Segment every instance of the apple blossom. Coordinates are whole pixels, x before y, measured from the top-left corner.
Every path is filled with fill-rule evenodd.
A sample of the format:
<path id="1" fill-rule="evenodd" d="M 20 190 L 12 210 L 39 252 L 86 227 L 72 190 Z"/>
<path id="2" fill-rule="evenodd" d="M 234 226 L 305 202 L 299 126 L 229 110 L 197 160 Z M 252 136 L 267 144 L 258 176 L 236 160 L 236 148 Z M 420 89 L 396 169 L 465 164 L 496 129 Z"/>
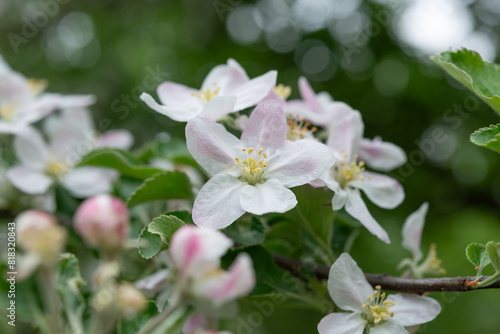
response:
<path id="1" fill-rule="evenodd" d="M 86 120 L 89 116 L 87 110 L 83 109 L 65 110 L 59 116 L 54 116 L 47 120 L 46 127 L 49 131 L 49 143 L 47 144 L 39 131 L 31 127 L 26 127 L 17 134 L 14 140 L 15 153 L 22 164 L 10 168 L 7 172 L 8 179 L 18 189 L 29 194 L 44 194 L 54 182 L 59 182 L 75 197 L 87 197 L 97 194 L 110 192 L 112 185 L 112 181 L 116 176 L 115 171 L 92 167 L 75 167 L 83 155 L 96 147 L 102 146 L 100 142 L 106 142 L 103 136 L 97 137 L 90 123 Z M 124 148 L 130 145 L 130 137 L 125 132 L 112 140 L 113 145 Z"/>
<path id="2" fill-rule="evenodd" d="M 331 267 L 328 282 L 328 289 L 331 297 L 337 307 L 348 312 L 336 312 L 328 315 L 322 319 L 318 325 L 319 334 L 362 334 L 366 332 L 372 334 L 394 334 L 409 333 L 404 327 L 417 325 L 431 321 L 441 312 L 441 306 L 437 301 L 429 297 L 407 294 L 393 294 L 388 296 L 381 292 L 381 287 L 377 286 L 373 289 L 356 263 L 349 254 L 343 253 Z"/>
<path id="3" fill-rule="evenodd" d="M 41 119 L 57 109 L 72 107 L 84 107 L 93 104 L 96 99 L 90 95 L 65 95 L 43 93 L 47 85 L 47 81 L 41 80 L 27 79 L 21 74 L 12 70 L 0 55 L 0 133 L 17 133 L 25 127 Z"/>
<path id="4" fill-rule="evenodd" d="M 238 255 L 228 271 L 223 271 L 220 267 L 220 259 L 233 244 L 231 240 L 220 232 L 190 225 L 186 225 L 177 230 L 172 237 L 168 251 L 173 265 L 179 272 L 181 281 L 185 284 L 183 289 L 187 294 L 197 298 L 207 299 L 218 305 L 248 294 L 253 288 L 255 284 L 255 276 L 250 258 L 245 252 Z"/>
<path id="5" fill-rule="evenodd" d="M 205 330 L 210 324 L 210 319 L 201 312 L 197 312 L 189 318 L 182 329 L 182 334 L 230 334 L 232 333 L 227 331 Z"/>
<path id="6" fill-rule="evenodd" d="M 215 121 L 225 114 L 245 109 L 254 106 L 266 97 L 275 85 L 277 73 L 272 71 L 250 80 L 243 68 L 234 59 L 229 59 L 225 65 L 219 65 L 213 68 L 204 80 L 200 91 L 174 82 L 164 82 L 157 89 L 158 96 L 162 104 L 158 104 L 150 94 L 143 93 L 140 97 L 150 108 L 176 121 L 185 122 L 197 116 L 210 120 Z"/>
<path id="7" fill-rule="evenodd" d="M 327 187 L 335 192 L 332 202 L 332 210 L 339 210 L 344 207 L 349 214 L 360 221 L 369 231 L 383 241 L 389 244 L 390 240 L 386 232 L 375 220 L 371 215 L 361 197 L 360 190 L 362 190 L 372 202 L 382 208 L 393 209 L 403 201 L 405 195 L 402 186 L 393 178 L 379 174 L 365 171 L 364 161 L 358 161 L 358 151 L 363 132 L 363 124 L 359 112 L 353 111 L 337 121 L 331 131 L 327 144 L 338 161 L 329 171 L 319 178 Z"/>
<path id="8" fill-rule="evenodd" d="M 398 267 L 401 268 L 407 266 L 411 269 L 406 274 L 420 278 L 427 274 L 436 275 L 443 275 L 447 272 L 441 267 L 442 260 L 438 259 L 435 244 L 431 244 L 428 255 L 424 261 L 419 265 L 419 261 L 423 258 L 423 254 L 421 250 L 421 240 L 423 229 L 425 222 L 425 217 L 428 211 L 428 203 L 424 202 L 418 210 L 414 212 L 406 219 L 402 229 L 402 247 L 410 251 L 413 259 L 407 258 L 402 261 Z"/>
<path id="9" fill-rule="evenodd" d="M 280 105 L 272 101 L 267 101 L 257 106 L 250 116 L 240 139 L 229 133 L 222 125 L 197 118 L 191 120 L 186 127 L 186 139 L 188 148 L 195 160 L 213 176 L 203 187 L 197 195 L 193 208 L 193 220 L 197 225 L 216 229 L 225 228 L 246 212 L 260 215 L 271 212 L 285 212 L 293 208 L 297 203 L 295 195 L 288 188 L 305 184 L 317 178 L 334 164 L 334 157 L 325 145 L 309 139 L 290 142 L 286 141 L 288 127 L 285 115 Z"/>
<path id="10" fill-rule="evenodd" d="M 123 246 L 128 237 L 130 221 L 128 210 L 125 204 L 121 199 L 108 195 L 102 194 L 87 199 L 80 205 L 75 214 L 74 219 L 74 226 L 76 230 L 84 239 L 89 244 L 102 250 L 108 254 L 113 254 L 119 251 Z"/>
<path id="11" fill-rule="evenodd" d="M 19 278 L 23 279 L 27 277 L 37 268 L 42 265 L 52 266 L 57 260 L 64 247 L 67 235 L 66 230 L 59 225 L 56 218 L 52 215 L 46 212 L 39 210 L 29 210 L 23 212 L 17 216 L 15 220 L 17 232 L 17 245 L 26 252 L 19 260 Z"/>

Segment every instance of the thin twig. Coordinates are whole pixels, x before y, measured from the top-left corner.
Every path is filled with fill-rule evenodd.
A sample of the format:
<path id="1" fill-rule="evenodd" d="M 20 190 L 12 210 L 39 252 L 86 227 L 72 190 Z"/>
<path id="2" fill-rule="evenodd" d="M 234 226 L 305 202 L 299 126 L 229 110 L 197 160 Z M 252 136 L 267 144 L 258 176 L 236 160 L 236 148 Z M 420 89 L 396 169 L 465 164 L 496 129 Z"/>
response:
<path id="1" fill-rule="evenodd" d="M 500 288 L 500 280 L 489 286 L 480 288 L 474 288 L 469 284 L 475 280 L 474 276 L 465 277 L 422 278 L 424 279 L 396 277 L 386 274 L 365 274 L 368 281 L 372 286 L 380 285 L 384 291 L 385 290 L 421 294 L 425 292 L 460 291 L 466 291 L 482 289 L 496 289 Z M 275 254 L 273 256 L 275 263 L 300 278 L 304 280 L 306 272 L 313 273 L 319 278 L 327 279 L 329 274 L 329 268 L 325 266 L 311 263 L 307 263 L 281 255 Z M 490 276 L 484 276 L 480 281 L 487 280 Z"/>

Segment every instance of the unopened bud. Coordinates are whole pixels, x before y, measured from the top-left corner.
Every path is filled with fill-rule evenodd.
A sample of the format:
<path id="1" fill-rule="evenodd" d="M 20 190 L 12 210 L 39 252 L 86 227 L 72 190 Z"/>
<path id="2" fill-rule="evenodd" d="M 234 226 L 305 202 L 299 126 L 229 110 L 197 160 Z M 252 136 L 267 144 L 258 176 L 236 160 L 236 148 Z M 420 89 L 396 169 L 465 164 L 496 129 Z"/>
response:
<path id="1" fill-rule="evenodd" d="M 58 225 L 57 219 L 52 215 L 46 212 L 39 210 L 29 210 L 23 212 L 15 218 L 17 230 L 17 242 L 20 247 L 27 252 L 37 254 L 43 262 L 52 262 L 56 261 L 64 246 L 66 239 L 66 233 L 65 229 Z"/>
<path id="2" fill-rule="evenodd" d="M 129 213 L 124 203 L 121 199 L 108 195 L 97 195 L 86 200 L 82 203 L 76 212 L 74 218 L 74 226 L 77 231 L 89 245 L 98 248 L 108 255 L 113 256 L 122 249 L 123 245 L 127 238 L 129 230 Z"/>
<path id="3" fill-rule="evenodd" d="M 117 288 L 116 292 L 117 298 L 117 305 L 119 309 L 121 314 L 126 317 L 133 317 L 144 309 L 146 305 L 146 298 L 142 292 L 135 287 L 132 283 L 125 282 L 120 284 Z"/>

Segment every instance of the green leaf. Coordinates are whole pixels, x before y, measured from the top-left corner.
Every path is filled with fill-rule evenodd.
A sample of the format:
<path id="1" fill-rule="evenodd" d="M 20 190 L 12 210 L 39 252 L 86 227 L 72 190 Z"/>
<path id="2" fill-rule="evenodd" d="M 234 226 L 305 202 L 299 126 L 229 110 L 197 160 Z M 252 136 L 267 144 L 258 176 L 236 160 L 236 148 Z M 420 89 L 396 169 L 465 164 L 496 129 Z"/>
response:
<path id="1" fill-rule="evenodd" d="M 85 281 L 81 278 L 78 261 L 75 255 L 69 253 L 61 254 L 58 264 L 57 271 L 57 279 L 56 288 L 60 293 L 64 307 L 65 314 L 72 326 L 72 332 L 76 334 L 83 334 L 84 332 L 82 320 L 83 313 L 86 306 L 85 299 L 80 292 L 80 288 L 85 285 Z"/>
<path id="2" fill-rule="evenodd" d="M 466 251 L 466 255 L 469 260 L 477 269 L 477 275 L 481 277 L 484 268 L 490 264 L 490 259 L 486 251 L 486 246 L 481 244 L 476 243 L 472 243 L 467 246 Z"/>
<path id="3" fill-rule="evenodd" d="M 191 184 L 186 174 L 178 171 L 170 171 L 168 172 L 163 172 L 150 177 L 145 180 L 141 186 L 134 191 L 127 201 L 127 205 L 130 207 L 143 203 L 156 200 L 177 199 L 191 199 L 192 195 Z"/>
<path id="4" fill-rule="evenodd" d="M 462 49 L 455 52 L 446 52 L 431 56 L 431 60 L 445 70 L 450 75 L 464 85 L 478 96 L 498 113 L 500 113 L 500 66 L 483 60 L 477 52 L 465 49 Z"/>
<path id="5" fill-rule="evenodd" d="M 138 158 L 144 161 L 147 161 L 153 158 L 161 158 L 178 163 L 186 164 L 191 166 L 198 167 L 197 163 L 195 161 L 192 157 L 187 147 L 185 140 L 173 138 L 168 140 L 157 140 L 150 142 L 143 147 L 138 154 Z"/>
<path id="6" fill-rule="evenodd" d="M 493 241 L 489 241 L 486 245 L 486 251 L 491 263 L 495 269 L 498 274 L 500 271 L 500 243 L 495 242 Z"/>
<path id="7" fill-rule="evenodd" d="M 117 170 L 123 175 L 140 179 L 145 179 L 163 171 L 164 170 L 140 164 L 140 162 L 127 152 L 113 148 L 102 148 L 93 151 L 83 157 L 78 166 L 83 166 L 87 165 L 110 168 Z"/>
<path id="8" fill-rule="evenodd" d="M 141 256 L 146 259 L 150 259 L 161 251 L 168 249 L 171 237 L 175 231 L 185 224 L 183 221 L 174 216 L 163 215 L 156 218 L 147 226 L 142 231 L 138 239 L 138 251 Z"/>
<path id="9" fill-rule="evenodd" d="M 159 313 L 155 301 L 149 300 L 145 309 L 142 313 L 131 319 L 122 319 L 118 324 L 118 334 L 134 334 L 138 332 L 145 325 L 147 321 L 155 316 Z"/>
<path id="10" fill-rule="evenodd" d="M 251 222 L 238 221 L 234 223 L 224 230 L 226 234 L 239 244 L 246 246 L 261 244 L 265 238 L 265 231 L 264 226 L 260 220 L 253 216 Z"/>
<path id="11" fill-rule="evenodd" d="M 477 130 L 471 135 L 470 140 L 473 143 L 479 146 L 485 147 L 493 150 L 500 153 L 500 124 L 492 125 L 488 127 L 482 128 Z"/>

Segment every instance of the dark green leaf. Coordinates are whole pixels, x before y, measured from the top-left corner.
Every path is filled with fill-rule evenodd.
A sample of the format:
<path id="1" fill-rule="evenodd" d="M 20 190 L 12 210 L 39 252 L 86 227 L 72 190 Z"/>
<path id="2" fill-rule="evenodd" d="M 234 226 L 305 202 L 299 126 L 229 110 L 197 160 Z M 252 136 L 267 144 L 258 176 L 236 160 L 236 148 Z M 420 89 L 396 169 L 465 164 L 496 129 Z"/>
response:
<path id="1" fill-rule="evenodd" d="M 462 49 L 455 52 L 445 52 L 437 55 L 431 56 L 431 60 L 445 70 L 450 75 L 464 85 L 478 96 L 498 113 L 500 113 L 500 67 L 496 64 L 491 63 L 483 60 L 477 52 L 465 49 Z"/>
<path id="2" fill-rule="evenodd" d="M 498 243 L 493 241 L 489 241 L 486 245 L 486 252 L 492 264 L 496 271 L 496 272 L 500 272 L 500 243 Z"/>
<path id="3" fill-rule="evenodd" d="M 485 245 L 480 244 L 476 243 L 472 243 L 467 246 L 466 251 L 466 255 L 470 262 L 477 268 L 477 272 L 478 276 L 482 275 L 483 269 L 491 263 L 487 253 Z"/>
<path id="4" fill-rule="evenodd" d="M 479 146 L 485 147 L 493 150 L 500 153 L 500 124 L 492 125 L 488 127 L 482 128 L 477 130 L 471 135 L 470 140 L 473 143 Z"/>
<path id="5" fill-rule="evenodd" d="M 127 201 L 127 206 L 132 207 L 139 204 L 156 200 L 177 199 L 188 199 L 192 198 L 191 184 L 188 177 L 185 174 L 178 171 L 171 171 L 167 172 L 163 172 L 155 175 L 145 180 L 141 186 L 134 191 Z"/>
<path id="6" fill-rule="evenodd" d="M 234 223 L 224 230 L 226 234 L 239 244 L 246 246 L 261 244 L 264 240 L 265 236 L 265 230 L 264 226 L 260 220 L 256 217 L 252 217 L 252 222 L 246 222 L 240 220 Z"/>
<path id="7" fill-rule="evenodd" d="M 174 216 L 169 216 L 163 215 L 156 218 L 147 226 L 142 231 L 138 239 L 138 251 L 141 256 L 146 259 L 150 259 L 161 251 L 168 249 L 171 237 L 175 231 L 185 224 L 183 221 Z"/>
<path id="8" fill-rule="evenodd" d="M 140 164 L 138 160 L 125 151 L 113 148 L 102 148 L 93 151 L 83 157 L 78 166 L 83 166 L 87 165 L 110 168 L 118 171 L 123 175 L 133 177 L 133 178 L 144 179 L 164 171 L 157 168 L 152 167 Z"/>

